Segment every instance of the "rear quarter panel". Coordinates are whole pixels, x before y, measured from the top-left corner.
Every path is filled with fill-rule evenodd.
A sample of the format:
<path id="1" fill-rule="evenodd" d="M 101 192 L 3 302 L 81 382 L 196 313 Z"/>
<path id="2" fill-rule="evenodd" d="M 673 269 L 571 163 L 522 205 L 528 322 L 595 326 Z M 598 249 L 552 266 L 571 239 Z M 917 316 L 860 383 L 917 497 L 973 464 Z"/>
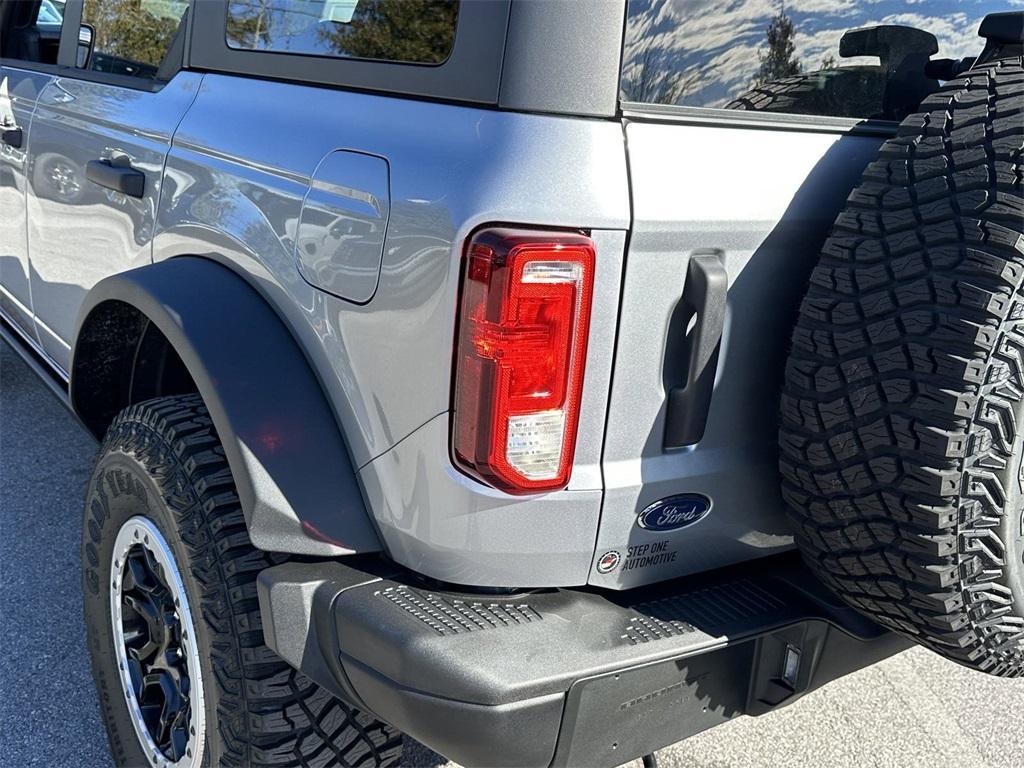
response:
<path id="1" fill-rule="evenodd" d="M 601 500 L 600 458 L 625 231 L 630 220 L 622 126 L 615 122 L 517 114 L 237 77 L 210 74 L 177 132 L 168 160 L 154 246 L 156 261 L 190 253 L 215 259 L 244 275 L 280 314 L 305 350 L 334 406 L 389 553 L 397 560 L 436 578 L 497 587 L 586 583 Z M 453 471 L 447 453 L 447 439 L 432 441 L 424 454 L 390 452 L 427 423 L 435 430 L 449 409 L 452 344 L 462 243 L 473 229 L 489 221 L 601 230 L 603 267 L 588 358 L 584 397 L 587 404 L 572 489 L 528 502 L 495 495 Z M 299 274 L 293 238 L 311 176 L 323 157 L 335 150 L 351 150 L 385 158 L 390 169 L 390 213 L 378 287 L 369 303 L 357 304 L 313 288 Z M 533 553 L 540 566 L 524 570 L 515 566 L 523 552 Z M 449 490 L 453 484 L 463 490 L 453 499 Z"/>

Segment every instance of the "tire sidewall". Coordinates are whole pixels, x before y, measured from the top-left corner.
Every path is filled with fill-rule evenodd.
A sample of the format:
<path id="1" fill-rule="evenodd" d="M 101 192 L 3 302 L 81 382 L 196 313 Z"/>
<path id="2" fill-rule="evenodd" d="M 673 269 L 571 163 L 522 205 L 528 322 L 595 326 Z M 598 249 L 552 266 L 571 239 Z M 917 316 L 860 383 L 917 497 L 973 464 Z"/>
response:
<path id="1" fill-rule="evenodd" d="M 996 531 L 1003 548 L 1001 573 L 997 581 L 1011 592 L 1011 616 L 1024 618 L 1024 396 L 1011 403 L 1007 418 L 1014 423 L 1014 436 L 1008 453 L 1003 453 L 1006 463 L 1004 468 L 993 472 L 1004 500 L 993 512 L 1002 517 Z M 1011 319 L 1003 322 L 1001 337 L 989 362 L 989 371 L 997 360 L 1018 359 L 1024 352 L 1024 335 L 1014 329 L 1018 321 Z M 967 470 L 963 476 L 964 487 L 962 499 L 977 499 L 975 488 L 984 487 L 985 470 L 979 473 L 977 467 Z M 1019 286 L 1013 297 L 1018 306 L 1010 312 L 1012 318 L 1024 313 L 1024 286 Z M 974 424 L 989 422 L 993 418 L 988 414 L 989 406 L 983 398 L 974 420 Z M 1013 378 L 1007 373 L 1008 385 L 1015 389 L 1024 384 L 1019 378 Z M 1018 228 L 1024 236 L 1024 222 Z M 1006 394 L 997 392 L 1003 400 Z"/>
<path id="2" fill-rule="evenodd" d="M 1006 580 L 1014 599 L 1014 615 L 1024 617 L 1024 398 L 1016 404 L 1017 445 L 1011 457 L 1006 480 L 1006 486 L 1008 490 L 1003 531 L 1001 539 L 1006 544 Z"/>
<path id="3" fill-rule="evenodd" d="M 111 446 L 99 458 L 87 490 L 83 531 L 82 563 L 86 639 L 92 661 L 92 669 L 113 755 L 118 765 L 131 766 L 149 765 L 134 729 L 116 661 L 110 604 L 112 554 L 117 534 L 126 521 L 135 516 L 143 516 L 153 523 L 168 542 L 179 570 L 192 613 L 203 682 L 207 729 L 203 765 L 216 765 L 214 752 L 217 742 L 210 730 L 216 722 L 216 689 L 210 657 L 210 641 L 205 623 L 201 619 L 199 598 L 201 594 L 190 566 L 191 562 L 178 530 L 176 518 L 166 502 L 166 496 L 145 466 L 135 456 Z"/>

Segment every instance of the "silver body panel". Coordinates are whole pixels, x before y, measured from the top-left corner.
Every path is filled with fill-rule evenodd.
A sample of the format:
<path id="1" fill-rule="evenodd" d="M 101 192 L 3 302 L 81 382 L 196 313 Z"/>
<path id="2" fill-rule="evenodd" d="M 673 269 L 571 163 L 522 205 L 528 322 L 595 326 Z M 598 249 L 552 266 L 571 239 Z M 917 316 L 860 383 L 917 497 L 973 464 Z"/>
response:
<path id="1" fill-rule="evenodd" d="M 449 414 L 444 412 L 361 470 L 361 478 L 389 554 L 417 572 L 458 584 L 533 587 L 585 584 L 597 535 L 602 494 L 601 457 L 605 412 L 612 369 L 613 347 L 625 235 L 618 231 L 592 231 L 597 257 L 591 327 L 574 469 L 567 490 L 536 496 L 512 496 L 491 489 L 455 470 L 448 457 Z M 449 365 L 451 350 L 438 351 Z"/>
<path id="2" fill-rule="evenodd" d="M 0 70 L 0 126 L 22 129 L 23 145 L 19 149 L 0 142 L 0 308 L 18 327 L 23 334 L 38 345 L 32 314 L 31 275 L 28 248 L 25 200 L 28 183 L 28 143 L 30 136 L 32 117 L 38 97 L 52 79 L 51 75 L 3 66 Z"/>
<path id="3" fill-rule="evenodd" d="M 157 93 L 67 77 L 55 77 L 39 97 L 30 138 L 30 182 L 27 199 L 29 249 L 32 256 L 32 298 L 40 340 L 45 351 L 63 370 L 68 370 L 77 314 L 87 291 L 106 276 L 149 263 L 164 161 L 176 126 L 194 98 L 202 75 L 185 71 Z M 85 178 L 87 162 L 120 156 L 127 156 L 133 167 L 147 175 L 143 198 L 134 198 L 97 186 Z"/>
<path id="4" fill-rule="evenodd" d="M 633 121 L 626 126 L 633 198 L 633 223 L 627 261 L 603 466 L 606 492 L 591 584 L 621 589 L 763 556 L 792 546 L 777 474 L 777 419 L 779 388 L 795 311 L 820 244 L 862 168 L 876 155 L 878 137 Z M 688 259 L 695 250 L 721 249 L 729 282 L 726 321 L 706 431 L 699 443 L 686 449 L 664 450 L 667 366 L 680 345 L 668 334 L 671 316 L 684 293 Z M 712 511 L 697 524 L 667 532 L 645 530 L 636 523 L 638 514 L 657 500 L 683 493 L 701 493 L 712 501 Z M 622 564 L 606 575 L 596 570 L 597 561 L 609 550 L 620 553 Z"/>
<path id="5" fill-rule="evenodd" d="M 207 74 L 197 98 L 178 128 L 168 160 L 154 246 L 155 261 L 188 254 L 214 257 L 251 281 L 289 325 L 317 372 L 335 408 L 387 550 L 396 560 L 428 575 L 469 584 L 511 586 L 585 583 L 601 504 L 601 454 L 625 236 L 629 221 L 628 183 L 620 123 L 518 114 Z M 595 230 L 599 267 L 576 465 L 569 491 L 526 500 L 499 494 L 455 471 L 446 450 L 452 350 L 462 243 L 479 225 L 500 221 Z M 313 287 L 300 275 L 295 254 L 295 235 L 313 175 L 325 156 L 343 148 L 386 160 L 390 170 L 390 208 L 379 282 L 368 303 L 358 304 Z M 434 437 L 440 424 L 446 436 L 431 449 L 404 459 L 416 440 Z M 534 572 L 521 566 L 524 552 L 543 566 Z M 331 184 L 356 188 L 360 185 L 336 174 Z M 238 125 L 258 124 L 260 131 L 238 131 Z M 302 136 L 302 141 L 280 141 L 288 135 Z M 315 98 L 316 115 L 304 108 Z"/>
<path id="6" fill-rule="evenodd" d="M 339 150 L 330 153 L 318 164 L 302 207 L 298 228 L 294 234 L 295 254 L 301 274 L 312 285 L 356 303 L 365 303 L 371 299 L 377 288 L 390 209 L 389 172 L 387 160 L 358 152 Z"/>

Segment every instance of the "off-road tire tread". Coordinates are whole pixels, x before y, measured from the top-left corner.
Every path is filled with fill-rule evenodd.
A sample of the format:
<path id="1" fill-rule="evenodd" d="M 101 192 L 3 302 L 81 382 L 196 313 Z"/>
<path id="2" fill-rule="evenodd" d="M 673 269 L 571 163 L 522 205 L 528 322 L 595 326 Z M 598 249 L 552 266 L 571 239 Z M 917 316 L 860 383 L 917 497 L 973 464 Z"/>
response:
<path id="1" fill-rule="evenodd" d="M 781 405 L 781 474 L 799 545 L 811 566 L 830 587 L 862 613 L 962 664 L 1007 677 L 1024 676 L 1024 619 L 1009 583 L 1007 560 L 1024 556 L 996 534 L 1006 516 L 1024 517 L 1024 470 L 1019 467 L 1024 421 L 1024 204 L 1022 197 L 1022 146 L 1024 142 L 1024 65 L 1018 56 L 977 67 L 930 96 L 883 146 L 851 195 L 824 246 L 795 326 Z"/>
<path id="2" fill-rule="evenodd" d="M 218 701 L 217 728 L 226 748 L 220 766 L 235 768 L 358 768 L 396 765 L 401 753 L 401 736 L 395 729 L 343 703 L 283 661 L 264 644 L 255 580 L 260 570 L 285 561 L 287 556 L 256 550 L 250 542 L 228 463 L 207 410 L 198 394 L 153 399 L 125 409 L 112 421 L 101 450 L 128 452 L 145 467 L 165 494 L 164 500 L 176 520 L 178 532 L 188 552 L 191 572 L 204 591 L 193 613 L 206 624 L 213 639 L 211 655 Z"/>
<path id="3" fill-rule="evenodd" d="M 744 93 L 728 102 L 723 108 L 737 110 L 781 112 L 794 112 L 814 94 L 817 85 L 805 74 L 798 74 L 754 86 Z"/>

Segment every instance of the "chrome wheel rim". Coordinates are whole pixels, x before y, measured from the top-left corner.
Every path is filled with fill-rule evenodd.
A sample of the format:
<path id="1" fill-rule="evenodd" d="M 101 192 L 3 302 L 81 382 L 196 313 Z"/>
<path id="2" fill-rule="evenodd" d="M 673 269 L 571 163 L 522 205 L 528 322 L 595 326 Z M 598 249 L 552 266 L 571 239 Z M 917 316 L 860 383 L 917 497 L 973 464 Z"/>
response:
<path id="1" fill-rule="evenodd" d="M 194 625 L 180 571 L 166 539 L 149 519 L 136 515 L 123 524 L 116 537 L 112 556 L 110 602 L 112 628 L 120 681 L 133 727 L 151 768 L 194 768 L 201 764 L 205 742 L 205 712 L 202 679 Z"/>

